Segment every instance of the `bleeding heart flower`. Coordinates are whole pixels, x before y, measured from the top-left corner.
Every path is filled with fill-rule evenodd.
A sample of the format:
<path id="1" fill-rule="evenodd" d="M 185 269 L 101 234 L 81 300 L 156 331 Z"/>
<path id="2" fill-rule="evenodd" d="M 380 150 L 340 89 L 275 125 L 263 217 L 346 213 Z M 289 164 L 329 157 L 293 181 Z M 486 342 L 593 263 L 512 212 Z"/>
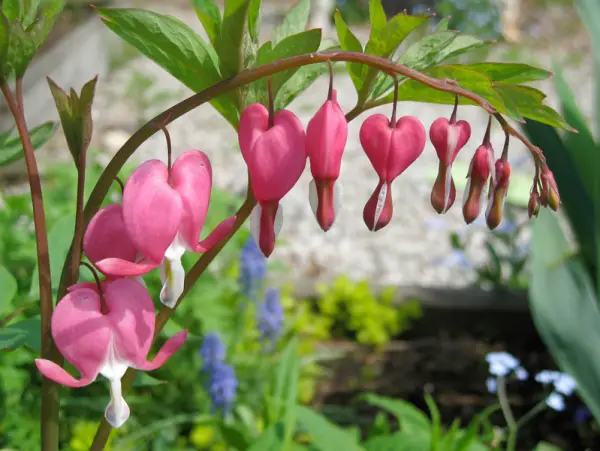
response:
<path id="1" fill-rule="evenodd" d="M 545 206 L 549 206 L 556 212 L 560 203 L 560 197 L 557 185 L 555 180 L 553 174 L 548 167 L 544 167 L 541 172 L 541 179 L 542 189 L 540 199 L 541 205 Z"/>
<path id="2" fill-rule="evenodd" d="M 212 169 L 208 157 L 201 151 L 192 150 L 184 153 L 175 161 L 170 174 L 165 164 L 158 160 L 147 160 L 135 170 L 126 184 L 123 196 L 123 206 L 112 205 L 99 211 L 89 224 L 84 239 L 84 251 L 100 271 L 111 277 L 140 276 L 160 266 L 163 286 L 160 296 L 161 302 L 172 308 L 183 291 L 184 273 L 181 258 L 186 250 L 199 253 L 207 251 L 230 234 L 236 217 L 230 217 L 219 224 L 204 241 L 198 242 L 205 221 L 210 199 L 212 183 Z"/>
<path id="3" fill-rule="evenodd" d="M 333 224 L 336 215 L 343 202 L 342 186 L 337 180 L 340 174 L 342 158 L 348 135 L 348 125 L 344 114 L 337 102 L 337 92 L 332 89 L 332 98 L 327 100 L 310 121 L 306 131 L 306 146 L 313 178 L 309 187 L 309 198 L 310 204 L 319 224 L 324 231 L 328 231 Z"/>
<path id="4" fill-rule="evenodd" d="M 454 181 L 451 174 L 452 166 L 460 150 L 465 146 L 469 139 L 471 134 L 471 129 L 469 123 L 463 120 L 456 122 L 455 115 L 455 111 L 450 120 L 443 118 L 439 118 L 432 123 L 430 130 L 430 138 L 439 158 L 439 165 L 438 174 L 432 189 L 431 196 L 431 201 L 432 205 L 437 212 L 441 214 L 447 212 L 454 203 L 456 195 L 456 190 Z"/>
<path id="5" fill-rule="evenodd" d="M 528 204 L 528 215 L 531 220 L 534 216 L 537 217 L 539 213 L 541 203 L 540 202 L 540 198 L 536 182 L 535 181 L 531 192 L 530 197 Z"/>
<path id="6" fill-rule="evenodd" d="M 509 186 L 511 169 L 510 164 L 507 160 L 500 158 L 495 162 L 495 177 L 490 180 L 490 187 L 488 197 L 488 204 L 486 212 L 486 218 L 487 224 L 490 230 L 495 229 L 500 223 L 502 219 L 503 208 L 508 191 Z"/>
<path id="7" fill-rule="evenodd" d="M 281 110 L 275 114 L 271 124 L 269 120 L 269 111 L 261 104 L 252 104 L 244 110 L 240 118 L 238 139 L 242 154 L 248 168 L 252 190 L 258 203 L 250 217 L 250 228 L 263 254 L 267 257 L 273 252 L 276 238 L 281 228 L 283 217 L 283 213 L 279 202 L 292 188 L 298 181 L 304 170 L 307 158 L 305 132 L 299 119 L 289 110 Z"/>
<path id="8" fill-rule="evenodd" d="M 370 230 L 376 231 L 384 227 L 390 222 L 393 212 L 391 185 L 394 179 L 404 172 L 421 154 L 424 148 L 426 140 L 426 132 L 422 124 L 417 118 L 406 116 L 392 122 L 384 115 L 376 114 L 365 120 L 360 129 L 360 140 L 363 148 L 380 179 L 378 185 L 365 206 L 363 213 L 364 222 Z"/>
<path id="9" fill-rule="evenodd" d="M 492 183 L 495 178 L 494 171 L 494 152 L 491 145 L 484 144 L 478 147 L 471 161 L 469 170 L 467 176 L 468 180 L 463 199 L 463 216 L 467 224 L 473 222 L 479 215 L 481 208 L 481 204 L 484 198 L 482 195 L 484 191 L 487 180 L 492 174 Z"/>
<path id="10" fill-rule="evenodd" d="M 112 281 L 106 281 L 101 284 L 102 294 L 94 283 L 83 283 L 72 286 L 67 294 L 57 305 L 52 317 L 51 326 L 52 335 L 59 350 L 64 357 L 79 370 L 82 378 L 76 379 L 60 366 L 50 360 L 36 359 L 35 363 L 40 372 L 53 381 L 69 387 L 82 387 L 94 382 L 99 373 L 110 381 L 111 400 L 106 409 L 105 416 L 110 425 L 118 429 L 128 419 L 130 412 L 129 407 L 122 396 L 121 379 L 129 367 L 145 371 L 157 369 L 185 342 L 187 331 L 179 332 L 168 340 L 161 348 L 153 360 L 148 361 L 147 356 L 152 343 L 155 326 L 155 308 L 150 296 L 145 288 L 133 279 L 119 279 Z M 102 301 L 108 311 L 107 313 L 102 313 Z"/>

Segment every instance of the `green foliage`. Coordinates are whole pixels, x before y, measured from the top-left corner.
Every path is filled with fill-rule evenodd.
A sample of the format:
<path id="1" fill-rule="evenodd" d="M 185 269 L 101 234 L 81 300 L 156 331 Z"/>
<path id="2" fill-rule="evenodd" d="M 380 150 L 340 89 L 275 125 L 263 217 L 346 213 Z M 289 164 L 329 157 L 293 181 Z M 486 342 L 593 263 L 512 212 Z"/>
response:
<path id="1" fill-rule="evenodd" d="M 23 147 L 19 137 L 10 132 L 0 134 L 0 167 L 8 166 L 10 164 L 23 158 L 24 156 Z M 54 134 L 58 128 L 58 124 L 51 122 L 47 122 L 30 130 L 30 136 L 33 149 L 37 150 L 43 146 Z"/>
<path id="2" fill-rule="evenodd" d="M 389 342 L 391 338 L 408 329 L 413 321 L 421 316 L 421 308 L 417 300 L 397 305 L 393 304 L 395 291 L 391 288 L 384 290 L 378 297 L 372 290 L 367 281 L 355 283 L 345 276 L 339 276 L 330 288 L 325 285 L 321 285 L 317 288 L 321 296 L 318 302 L 318 309 L 330 322 L 330 328 L 340 327 L 345 331 L 356 333 L 356 339 L 359 343 L 377 346 L 383 346 Z"/>

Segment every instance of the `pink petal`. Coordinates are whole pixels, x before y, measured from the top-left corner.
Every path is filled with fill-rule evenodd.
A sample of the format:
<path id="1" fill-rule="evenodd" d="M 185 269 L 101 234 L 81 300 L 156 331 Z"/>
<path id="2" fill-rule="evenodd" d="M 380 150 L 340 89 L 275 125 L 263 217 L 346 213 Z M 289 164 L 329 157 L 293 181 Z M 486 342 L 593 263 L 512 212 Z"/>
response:
<path id="1" fill-rule="evenodd" d="M 132 262 L 136 259 L 137 250 L 128 235 L 123 219 L 122 206 L 118 204 L 112 204 L 100 210 L 91 220 L 85 232 L 83 242 L 83 248 L 86 255 L 94 264 L 99 261 L 109 258 L 115 258 Z"/>
<path id="2" fill-rule="evenodd" d="M 51 319 L 51 331 L 57 347 L 63 356 L 81 372 L 83 381 L 93 381 L 99 372 L 107 353 L 111 335 L 110 327 L 106 317 L 100 312 L 100 298 L 95 288 L 81 288 L 71 291 L 58 302 Z M 74 379 L 70 379 L 63 374 L 57 373 L 55 369 L 47 365 L 43 368 L 52 370 L 54 375 L 72 384 Z"/>
<path id="3" fill-rule="evenodd" d="M 391 142 L 392 131 L 388 117 L 382 114 L 375 114 L 366 119 L 361 126 L 359 136 L 361 144 L 374 169 L 381 179 L 386 180 L 387 174 L 387 159 Z"/>
<path id="4" fill-rule="evenodd" d="M 53 381 L 62 385 L 76 388 L 88 385 L 94 381 L 97 375 L 96 373 L 92 378 L 92 374 L 82 375 L 81 379 L 76 379 L 60 366 L 51 361 L 43 359 L 35 359 L 35 363 L 38 369 L 44 376 Z"/>
<path id="5" fill-rule="evenodd" d="M 171 184 L 182 198 L 183 212 L 179 234 L 183 240 L 191 250 L 197 245 L 206 217 L 211 196 L 212 178 L 212 169 L 208 157 L 201 151 L 192 150 L 184 153 L 176 160 L 173 166 L 171 176 Z"/>
<path id="6" fill-rule="evenodd" d="M 281 110 L 275 115 L 274 126 L 255 138 L 257 133 L 252 135 L 253 145 L 250 151 L 246 151 L 246 158 L 253 191 L 257 200 L 261 202 L 278 202 L 294 186 L 304 171 L 307 159 L 305 141 L 305 134 L 301 122 L 291 111 Z"/>
<path id="7" fill-rule="evenodd" d="M 247 107 L 243 112 L 240 118 L 238 130 L 238 139 L 242 155 L 245 161 L 248 162 L 249 156 L 253 153 L 256 140 L 265 132 L 268 130 L 268 123 L 269 113 L 267 109 L 263 104 L 256 103 Z"/>
<path id="8" fill-rule="evenodd" d="M 471 128 L 468 122 L 463 120 L 459 121 L 454 124 L 450 124 L 449 120 L 445 118 L 439 118 L 432 123 L 430 130 L 430 139 L 436 151 L 441 162 L 448 166 L 452 165 L 460 150 L 465 146 L 469 139 L 471 134 Z"/>
<path id="9" fill-rule="evenodd" d="M 424 127 L 419 119 L 410 116 L 406 116 L 399 119 L 396 125 L 392 132 L 392 137 L 387 162 L 387 182 L 391 182 L 413 164 L 422 153 L 426 143 L 426 132 Z"/>
<path id="10" fill-rule="evenodd" d="M 168 184 L 168 171 L 165 165 L 159 160 L 149 160 L 142 164 L 133 172 L 125 187 L 123 198 L 123 216 L 129 235 L 137 249 L 141 251 L 148 260 L 160 264 L 168 247 L 174 240 L 180 227 L 183 213 L 183 204 L 180 194 Z"/>
<path id="11" fill-rule="evenodd" d="M 113 333 L 113 345 L 116 353 L 120 359 L 129 362 L 134 366 L 145 359 L 152 342 L 155 325 L 155 308 L 149 293 L 136 279 L 119 279 L 112 282 L 104 284 L 104 295 L 109 312 L 106 316 Z"/>
<path id="12" fill-rule="evenodd" d="M 146 274 L 159 266 L 161 262 L 155 263 L 136 263 L 115 258 L 109 258 L 96 262 L 95 266 L 103 273 L 109 275 L 123 277 L 132 277 L 139 276 Z"/>
<path id="13" fill-rule="evenodd" d="M 160 349 L 153 360 L 141 362 L 141 366 L 138 362 L 138 369 L 146 371 L 154 370 L 162 366 L 184 343 L 187 338 L 188 331 L 184 330 L 169 338 L 165 344 Z"/>
<path id="14" fill-rule="evenodd" d="M 233 217 L 228 218 L 223 221 L 203 240 L 191 248 L 194 252 L 201 253 L 206 252 L 219 243 L 231 235 L 234 226 L 236 221 L 236 216 L 231 216 Z"/>

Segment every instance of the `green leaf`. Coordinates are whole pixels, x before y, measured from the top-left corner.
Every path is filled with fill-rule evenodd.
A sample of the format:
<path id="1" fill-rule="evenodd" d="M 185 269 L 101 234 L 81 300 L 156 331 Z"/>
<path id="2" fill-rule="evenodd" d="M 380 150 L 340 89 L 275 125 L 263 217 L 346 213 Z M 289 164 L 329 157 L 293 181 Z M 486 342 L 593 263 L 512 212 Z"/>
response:
<path id="1" fill-rule="evenodd" d="M 299 95 L 312 85 L 316 79 L 323 75 L 328 74 L 329 70 L 329 66 L 326 62 L 321 64 L 313 64 L 299 68 L 294 75 L 287 80 L 279 89 L 275 101 L 275 109 L 278 110 L 286 107 Z M 318 51 L 328 51 L 340 48 L 337 44 L 332 44 L 327 41 L 322 41 Z M 336 63 L 333 63 L 334 67 Z"/>
<path id="2" fill-rule="evenodd" d="M 50 228 L 48 236 L 50 260 L 51 280 L 53 291 L 57 291 L 62 271 L 62 266 L 65 261 L 73 237 L 75 220 L 73 215 L 69 215 L 61 218 Z M 37 263 L 31 278 L 30 298 L 39 298 L 39 283 L 38 281 L 39 275 Z"/>
<path id="3" fill-rule="evenodd" d="M 333 424 L 322 415 L 309 408 L 301 406 L 296 406 L 296 413 L 298 420 L 302 427 L 312 437 L 312 444 L 323 451 L 335 450 L 354 451 L 365 451 L 353 438 L 353 436 L 338 426 Z"/>
<path id="4" fill-rule="evenodd" d="M 72 90 L 70 96 L 63 91 L 55 82 L 48 78 L 49 85 L 58 111 L 67 143 L 71 154 L 78 169 L 80 169 L 82 154 L 85 154 L 90 143 L 93 131 L 92 110 L 92 106 L 97 78 L 97 76 L 83 86 L 80 97 Z"/>
<path id="5" fill-rule="evenodd" d="M 242 71 L 243 67 L 242 63 L 244 59 L 242 46 L 244 34 L 246 29 L 245 26 L 250 0 L 226 0 L 224 11 L 220 38 L 217 46 L 215 46 L 219 59 L 222 78 L 228 78 Z"/>
<path id="6" fill-rule="evenodd" d="M 363 49 L 361 43 L 348 27 L 344 21 L 339 11 L 336 11 L 334 17 L 338 38 L 341 48 L 345 51 L 358 52 L 362 53 Z M 347 63 L 348 72 L 357 91 L 359 93 L 363 86 L 362 73 L 362 65 L 358 63 Z"/>
<path id="7" fill-rule="evenodd" d="M 21 17 L 21 0 L 4 0 L 2 3 L 2 10 L 3 12 L 10 22 L 13 22 Z"/>
<path id="8" fill-rule="evenodd" d="M 160 385 L 164 385 L 168 382 L 166 381 L 159 380 L 151 376 L 145 372 L 138 372 L 134 380 L 133 385 L 135 387 L 148 387 Z"/>
<path id="9" fill-rule="evenodd" d="M 381 0 L 369 0 L 369 9 L 371 30 L 370 37 L 369 41 L 374 40 L 378 40 L 381 33 L 385 27 L 387 23 L 387 19 L 385 11 L 381 2 Z"/>
<path id="10" fill-rule="evenodd" d="M 0 350 L 9 349 L 15 349 L 24 345 L 35 351 L 39 351 L 41 347 L 41 331 L 40 333 L 41 323 L 40 316 L 38 315 L 0 329 Z"/>
<path id="11" fill-rule="evenodd" d="M 399 424 L 402 431 L 411 434 L 420 432 L 424 432 L 430 435 L 431 425 L 429 418 L 419 409 L 412 404 L 402 400 L 383 397 L 375 394 L 367 394 L 360 397 L 370 404 L 381 408 L 396 416 Z"/>
<path id="12" fill-rule="evenodd" d="M 595 190 L 595 182 L 598 178 L 598 174 L 596 168 L 600 167 L 600 153 L 597 148 L 592 134 L 588 127 L 584 117 L 578 107 L 574 96 L 568 85 L 561 68 L 556 63 L 555 68 L 556 75 L 554 79 L 555 85 L 560 101 L 562 113 L 567 121 L 574 126 L 578 133 L 568 133 L 563 137 L 565 146 L 569 153 L 580 177 L 593 203 L 596 207 L 595 211 L 600 211 L 600 195 L 596 195 Z"/>
<path id="13" fill-rule="evenodd" d="M 281 423 L 273 424 L 266 428 L 262 435 L 256 440 L 252 446 L 247 449 L 247 451 L 281 451 L 283 448 L 283 426 Z"/>
<path id="14" fill-rule="evenodd" d="M 429 393 L 425 393 L 425 400 L 429 409 L 430 414 L 431 418 L 431 431 L 432 451 L 437 451 L 439 448 L 441 436 L 441 417 L 440 412 L 435 402 Z"/>
<path id="15" fill-rule="evenodd" d="M 278 43 L 289 36 L 303 32 L 306 28 L 310 17 L 310 0 L 299 0 L 289 11 L 284 18 L 282 23 L 275 29 L 272 40 L 274 45 Z"/>
<path id="16" fill-rule="evenodd" d="M 221 81 L 221 76 L 217 68 L 218 59 L 213 49 L 203 41 L 201 37 L 181 21 L 173 17 L 139 9 L 118 9 L 96 8 L 106 26 L 146 56 L 158 64 L 189 88 L 196 92 L 201 91 Z M 236 104 L 230 96 L 225 95 L 212 100 L 211 104 L 235 127 L 239 119 L 239 114 Z"/>
<path id="17" fill-rule="evenodd" d="M 448 30 L 451 17 L 443 17 L 445 18 L 441 19 L 436 28 L 436 31 L 440 32 L 442 31 L 446 31 Z"/>
<path id="18" fill-rule="evenodd" d="M 597 345 L 600 341 L 600 311 L 592 283 L 588 274 L 579 260 L 569 256 L 571 250 L 556 218 L 549 210 L 542 209 L 532 228 L 532 246 L 531 259 L 532 277 L 529 290 L 530 309 L 537 329 L 561 370 L 571 375 L 577 381 L 577 391 L 593 414 L 597 422 L 600 420 L 600 350 Z"/>
<path id="19" fill-rule="evenodd" d="M 547 442 L 543 442 L 538 443 L 538 444 L 534 450 L 535 451 L 562 451 L 562 448 L 559 447 Z"/>
<path id="20" fill-rule="evenodd" d="M 220 421 L 218 425 L 220 432 L 227 444 L 234 447 L 238 450 L 245 450 L 249 448 L 250 444 L 243 432 L 238 428 L 228 425 L 224 421 Z"/>
<path id="21" fill-rule="evenodd" d="M 10 33 L 11 29 L 9 21 L 3 13 L 0 13 L 0 68 L 4 67 L 7 63 L 7 55 L 9 51 L 10 45 Z"/>
<path id="22" fill-rule="evenodd" d="M 260 12 L 261 0 L 250 0 L 250 3 L 248 11 L 248 27 L 250 38 L 257 43 L 259 42 L 260 24 Z"/>
<path id="23" fill-rule="evenodd" d="M 384 436 L 376 437 L 365 442 L 364 445 L 365 451 L 431 451 L 431 441 L 429 436 L 424 433 L 410 433 L 402 431 L 389 436 Z"/>
<path id="24" fill-rule="evenodd" d="M 274 47 L 269 58 L 272 62 L 284 58 L 317 51 L 319 48 L 321 40 L 321 29 L 313 29 L 296 34 L 285 38 Z M 276 96 L 280 89 L 299 69 L 291 69 L 272 75 L 272 81 L 274 93 Z"/>
<path id="25" fill-rule="evenodd" d="M 213 47 L 216 46 L 220 35 L 222 21 L 220 9 L 213 0 L 192 0 L 192 3 L 198 17 Z"/>
<path id="26" fill-rule="evenodd" d="M 586 264 L 590 268 L 595 267 L 596 255 L 595 231 L 597 226 L 594 217 L 594 206 L 576 166 L 572 154 L 582 152 L 594 152 L 595 149 L 566 148 L 557 131 L 551 127 L 528 120 L 524 127 L 525 133 L 533 143 L 543 149 L 549 167 L 553 172 L 560 193 L 562 206 L 566 214 L 572 229 L 574 231 Z"/>
<path id="27" fill-rule="evenodd" d="M 16 279 L 12 275 L 4 266 L 0 265 L 0 317 L 9 313 L 14 309 L 11 303 L 17 293 L 18 288 Z"/>
<path id="28" fill-rule="evenodd" d="M 389 57 L 396 51 L 403 41 L 407 38 L 409 34 L 429 20 L 432 16 L 420 15 L 414 15 L 398 14 L 391 19 L 385 26 L 381 32 L 381 47 L 378 56 Z"/>
<path id="29" fill-rule="evenodd" d="M 276 418 L 282 418 L 284 422 L 284 447 L 288 447 L 292 440 L 296 422 L 295 413 L 295 409 L 299 376 L 298 340 L 295 336 L 289 342 L 282 353 L 281 361 L 277 370 L 275 384 L 274 400 L 279 412 Z"/>
<path id="30" fill-rule="evenodd" d="M 553 75 L 551 72 L 525 64 L 519 63 L 509 63 L 487 62 L 468 65 L 466 67 L 487 75 L 493 82 L 502 82 L 506 84 L 519 84 L 528 82 L 544 80 Z"/>
<path id="31" fill-rule="evenodd" d="M 452 31 L 441 31 L 425 36 L 410 46 L 400 57 L 397 62 L 414 69 L 422 71 L 433 67 L 449 58 L 489 45 L 490 43 L 471 36 Z M 374 99 L 378 98 L 393 87 L 393 81 L 388 77 L 380 79 L 372 91 L 371 98 Z M 456 67 L 460 65 L 452 65 Z"/>
<path id="32" fill-rule="evenodd" d="M 19 137 L 11 137 L 8 132 L 4 134 L 0 134 L 0 167 L 6 166 L 24 157 L 23 148 Z M 30 130 L 30 136 L 34 150 L 41 148 L 55 133 L 58 128 L 58 124 L 54 122 L 47 122 Z"/>

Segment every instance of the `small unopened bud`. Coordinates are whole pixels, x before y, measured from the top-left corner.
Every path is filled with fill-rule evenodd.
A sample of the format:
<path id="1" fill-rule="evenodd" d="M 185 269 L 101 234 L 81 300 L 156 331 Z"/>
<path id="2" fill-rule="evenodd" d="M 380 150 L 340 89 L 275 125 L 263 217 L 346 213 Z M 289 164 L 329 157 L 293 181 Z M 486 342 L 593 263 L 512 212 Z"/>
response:
<path id="1" fill-rule="evenodd" d="M 530 219 L 538 216 L 540 208 L 540 197 L 536 186 L 535 185 L 529 197 L 528 208 L 528 214 Z"/>
<path id="2" fill-rule="evenodd" d="M 486 221 L 489 229 L 492 230 L 498 227 L 502 219 L 503 207 L 508 192 L 511 168 L 509 162 L 501 158 L 496 161 L 495 166 L 495 179 L 491 179 L 487 211 L 486 212 Z"/>
<path id="3" fill-rule="evenodd" d="M 560 197 L 557 185 L 552 172 L 546 167 L 542 169 L 541 176 L 542 190 L 540 198 L 540 203 L 544 206 L 549 206 L 556 212 L 560 203 Z"/>
<path id="4" fill-rule="evenodd" d="M 492 172 L 492 181 L 495 177 L 493 174 L 493 162 L 494 154 L 491 146 L 485 145 L 480 145 L 477 149 L 471 161 L 469 171 L 467 176 L 468 180 L 463 199 L 463 216 L 467 225 L 476 220 L 480 213 L 483 192 L 487 181 Z"/>
<path id="5" fill-rule="evenodd" d="M 388 225 L 391 220 L 393 213 L 392 193 L 390 187 L 390 185 L 380 180 L 375 190 L 365 205 L 363 212 L 363 219 L 367 227 L 374 232 L 379 230 Z"/>
<path id="6" fill-rule="evenodd" d="M 438 174 L 433 186 L 430 198 L 433 207 L 437 213 L 442 214 L 448 211 L 454 203 L 456 196 L 456 188 L 451 173 L 451 167 L 446 165 L 441 160 L 439 164 Z"/>

